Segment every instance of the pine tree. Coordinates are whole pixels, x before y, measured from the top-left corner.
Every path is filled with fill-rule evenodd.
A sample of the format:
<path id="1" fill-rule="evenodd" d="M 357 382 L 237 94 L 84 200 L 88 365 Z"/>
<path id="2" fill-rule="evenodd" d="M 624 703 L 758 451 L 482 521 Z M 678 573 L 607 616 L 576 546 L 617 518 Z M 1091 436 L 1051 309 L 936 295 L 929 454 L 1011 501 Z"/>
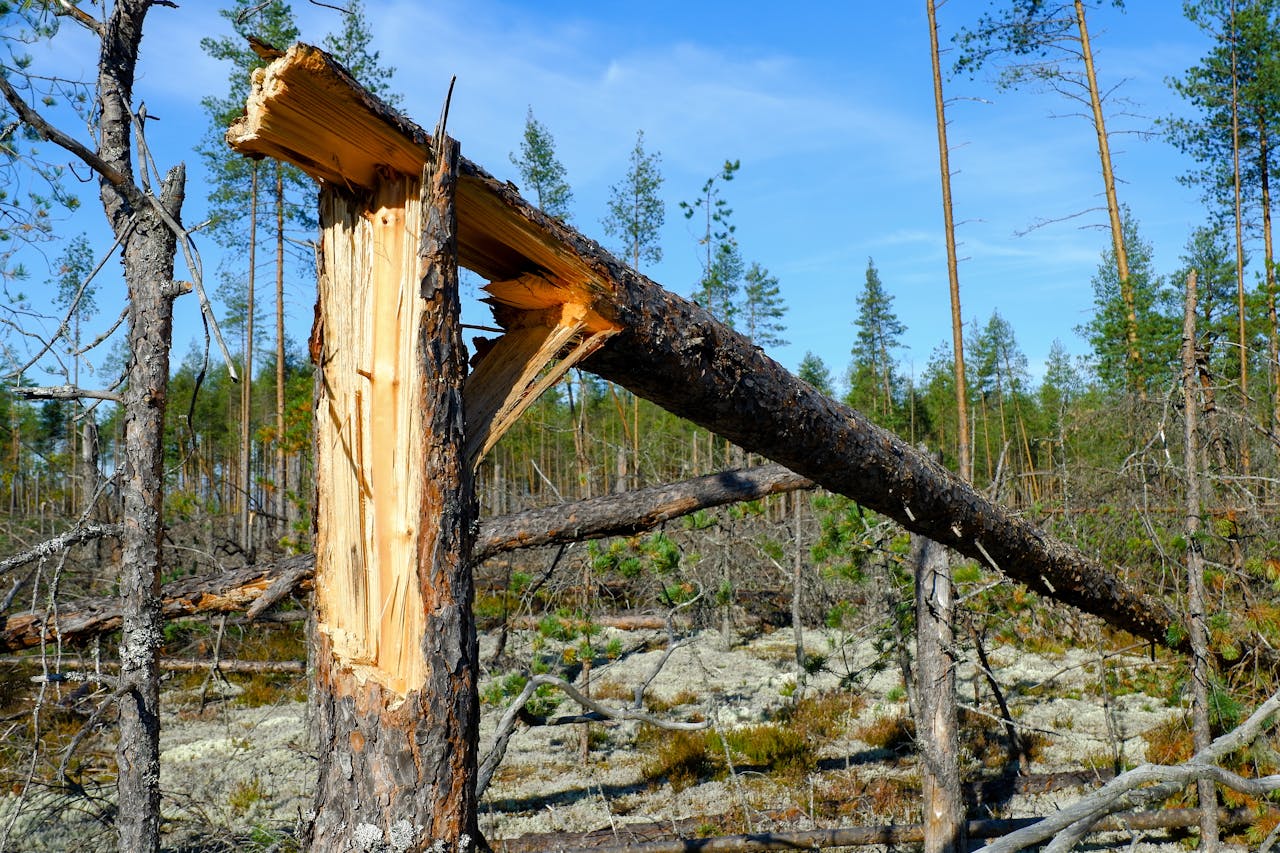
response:
<path id="1" fill-rule="evenodd" d="M 660 169 L 661 158 L 659 153 L 647 153 L 644 148 L 644 131 L 638 129 L 635 145 L 630 155 L 628 172 L 621 181 L 611 187 L 611 196 L 608 204 L 609 214 L 603 221 L 606 232 L 621 241 L 623 255 L 630 260 L 633 269 L 639 271 L 641 260 L 656 264 L 661 261 L 660 231 L 665 219 L 665 205 L 659 194 L 663 181 Z"/>
<path id="2" fill-rule="evenodd" d="M 1131 391 L 1140 387 L 1165 387 L 1173 378 L 1173 369 L 1177 362 L 1178 320 L 1170 308 L 1170 295 L 1162 278 L 1154 271 L 1151 245 L 1141 237 L 1137 225 L 1125 208 L 1124 213 L 1125 244 L 1129 250 L 1128 300 L 1124 295 L 1116 270 L 1114 249 L 1107 249 L 1092 280 L 1095 312 L 1094 317 L 1077 329 L 1091 345 L 1094 372 L 1105 388 L 1112 391 Z M 1136 324 L 1132 345 L 1126 333 L 1130 300 L 1133 306 Z M 1137 346 L 1141 357 L 1136 360 L 1130 357 L 1130 346 Z"/>
<path id="3" fill-rule="evenodd" d="M 381 64 L 379 51 L 369 49 L 374 40 L 365 13 L 363 0 L 348 0 L 342 17 L 343 25 L 339 33 L 326 35 L 322 41 L 322 46 L 343 64 L 363 86 L 390 106 L 397 108 L 403 105 L 403 96 L 390 88 L 396 69 Z"/>
<path id="4" fill-rule="evenodd" d="M 997 82 L 1003 89 L 1025 85 L 1042 86 L 1087 106 L 1095 136 L 1113 245 L 1112 257 L 1125 310 L 1122 332 L 1127 343 L 1127 358 L 1136 363 L 1129 369 L 1137 384 L 1132 388 L 1140 399 L 1145 398 L 1144 372 L 1138 363 L 1141 359 L 1135 301 L 1129 281 L 1130 265 L 1122 221 L 1123 215 L 1118 199 L 1103 105 L 1104 96 L 1098 83 L 1085 9 L 1107 4 L 1122 9 L 1124 0 L 1108 0 L 1087 4 L 1082 0 L 1050 2 L 1043 0 L 1004 0 L 992 3 L 993 11 L 983 14 L 974 28 L 962 31 L 955 39 L 961 50 L 954 71 L 973 74 L 993 59 L 1005 60 Z"/>
<path id="5" fill-rule="evenodd" d="M 700 190 L 698 198 L 694 202 L 681 201 L 680 206 L 686 219 L 692 220 L 697 214 L 703 218 L 703 232 L 697 242 L 704 252 L 702 275 L 694 290 L 693 299 L 724 323 L 732 326 L 737 312 L 737 300 L 743 269 L 743 263 L 734 233 L 737 227 L 730 222 L 732 210 L 721 194 L 721 184 L 732 181 L 740 166 L 740 162 L 726 160 L 720 172 L 707 179 Z"/>
<path id="6" fill-rule="evenodd" d="M 758 346 L 763 347 L 785 346 L 788 342 L 780 336 L 786 329 L 781 320 L 787 309 L 781 296 L 778 279 L 757 263 L 753 262 L 744 277 L 743 296 L 739 312 L 742 317 L 742 332 Z"/>
<path id="7" fill-rule="evenodd" d="M 975 427 L 980 427 L 982 434 L 981 447 L 985 455 L 988 477 L 996 476 L 1001 458 L 1009 459 L 1005 450 L 1016 446 L 1015 453 L 1023 458 L 1023 471 L 1031 471 L 1033 462 L 1028 431 L 1022 409 L 1022 402 L 1028 381 L 1028 360 L 1018 345 L 1012 326 L 995 310 L 985 324 L 966 345 L 968 353 L 969 384 L 980 412 Z M 992 417 L 997 420 L 998 430 L 992 427 Z M 999 445 L 992 440 L 998 432 Z"/>
<path id="8" fill-rule="evenodd" d="M 1268 379 L 1272 389 L 1271 420 L 1280 425 L 1280 386 L 1277 382 L 1276 364 L 1280 358 L 1280 330 L 1276 318 L 1277 286 L 1273 238 L 1271 179 L 1278 169 L 1273 152 L 1280 130 L 1280 5 L 1276 0 L 1203 0 L 1184 4 L 1187 17 L 1215 38 L 1215 44 L 1201 61 L 1169 84 L 1196 110 L 1193 118 L 1173 118 L 1166 121 L 1168 139 L 1198 162 L 1198 169 L 1182 177 L 1184 182 L 1201 186 L 1206 199 L 1221 211 L 1231 210 L 1236 236 L 1236 320 L 1234 332 L 1238 365 L 1234 372 L 1245 409 L 1249 403 L 1249 336 L 1245 280 L 1244 233 L 1251 220 L 1261 233 L 1263 243 L 1264 297 L 1268 319 Z M 1242 464 L 1247 474 L 1248 444 L 1242 450 Z"/>
<path id="9" fill-rule="evenodd" d="M 907 328 L 893 310 L 893 296 L 884 289 L 873 259 L 869 258 L 863 288 L 857 299 L 857 315 L 854 321 L 857 332 L 851 352 L 852 360 L 849 376 L 848 402 L 856 408 L 862 409 L 886 424 L 890 421 L 897 397 L 897 381 L 894 358 L 895 351 L 902 347 L 901 338 Z"/>
<path id="10" fill-rule="evenodd" d="M 1057 434 L 1062 411 L 1083 393 L 1083 381 L 1062 341 L 1056 338 L 1051 344 L 1046 361 L 1045 375 L 1039 389 L 1040 407 L 1052 424 L 1052 432 Z"/>
<path id="11" fill-rule="evenodd" d="M 799 366 L 797 373 L 798 378 L 806 382 L 822 393 L 830 397 L 834 397 L 834 380 L 828 368 L 821 358 L 810 351 L 807 351 Z"/>
<path id="12" fill-rule="evenodd" d="M 536 207 L 549 216 L 556 217 L 566 222 L 570 221 L 569 206 L 572 200 L 572 191 L 566 179 L 566 170 L 556 156 L 554 139 L 548 129 L 535 118 L 532 107 L 528 108 L 519 159 L 514 153 L 509 155 L 512 162 L 518 169 L 525 185 L 533 190 Z"/>

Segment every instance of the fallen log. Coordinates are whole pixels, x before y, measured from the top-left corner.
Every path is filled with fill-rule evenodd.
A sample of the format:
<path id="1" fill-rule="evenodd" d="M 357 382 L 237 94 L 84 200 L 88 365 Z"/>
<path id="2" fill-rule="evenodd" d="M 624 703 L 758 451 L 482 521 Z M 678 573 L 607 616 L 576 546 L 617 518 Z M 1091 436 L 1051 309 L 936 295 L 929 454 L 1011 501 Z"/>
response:
<path id="1" fill-rule="evenodd" d="M 913 844 L 924 840 L 922 824 L 861 826 L 801 831 L 787 831 L 694 838 L 652 838 L 657 834 L 669 835 L 673 824 L 667 823 L 653 831 L 656 825 L 649 824 L 637 831 L 626 825 L 585 834 L 551 833 L 530 834 L 512 839 L 490 840 L 494 850 L 500 853 L 532 853 L 543 850 L 555 850 L 559 853 L 744 853 L 774 850 L 813 850 L 842 847 Z M 1194 826 L 1199 822 L 1199 808 L 1182 808 L 1115 815 L 1093 827 L 1095 832 L 1149 831 Z M 969 820 L 967 830 L 969 839 L 994 839 L 1035 824 L 1040 818 Z M 1246 827 L 1258 818 L 1256 812 L 1248 808 L 1218 810 L 1221 826 Z M 692 832 L 706 821 L 698 818 L 686 830 Z"/>
<path id="2" fill-rule="evenodd" d="M 482 522 L 472 556 L 478 560 L 516 549 L 638 533 L 695 511 L 813 487 L 812 482 L 774 463 L 724 472 L 630 492 L 505 515 Z M 162 589 L 164 619 L 171 620 L 206 613 L 247 611 L 256 617 L 281 598 L 311 582 L 314 565 L 313 555 L 300 555 L 267 565 L 253 565 L 223 573 L 173 581 Z M 0 617 L 0 651 L 16 651 L 60 638 L 65 643 L 77 643 L 120 627 L 119 597 L 115 596 L 63 603 L 53 624 L 44 609 Z"/>
<path id="3" fill-rule="evenodd" d="M 210 576 L 191 577 L 171 582 L 162 588 L 162 618 L 166 620 L 178 619 L 203 613 L 238 612 L 248 609 L 280 575 L 306 569 L 306 573 L 295 576 L 308 577 L 315 560 L 309 555 L 298 555 L 269 566 L 249 566 Z M 16 651 L 61 639 L 67 643 L 74 644 L 119 628 L 121 624 L 121 608 L 119 595 L 64 603 L 55 615 L 44 610 L 31 611 L 0 617 L 0 651 Z"/>
<path id="4" fill-rule="evenodd" d="M 485 289 L 504 336 L 480 346 L 466 391 L 469 454 L 476 460 L 545 386 L 546 378 L 578 365 L 870 509 L 1022 583 L 1038 593 L 1077 607 L 1137 636 L 1165 644 L 1181 620 L 1165 602 L 1136 590 L 1102 565 L 981 494 L 889 432 L 798 379 L 745 338 L 697 306 L 625 267 L 597 244 L 528 204 L 511 184 L 499 181 L 472 162 L 460 159 L 457 190 L 458 263 L 491 281 Z M 325 184 L 357 191 L 371 191 L 387 174 L 418 175 L 433 159 L 435 140 L 420 127 L 369 96 L 327 54 L 306 45 L 295 45 L 258 75 L 244 115 L 228 132 L 228 144 L 241 153 L 290 161 Z"/>
<path id="5" fill-rule="evenodd" d="M 220 673 L 249 674 L 304 674 L 306 667 L 305 662 L 296 660 L 282 660 L 278 661 L 226 659 L 215 662 L 210 660 L 171 658 L 161 658 L 158 665 L 162 670 L 180 672 L 197 672 L 215 669 Z M 0 665 L 30 668 L 39 668 L 41 659 L 36 655 L 27 656 L 10 656 L 0 656 Z M 109 671 L 119 670 L 119 661 L 103 661 L 99 666 Z M 74 662 L 64 659 L 62 663 L 62 670 L 74 669 Z"/>

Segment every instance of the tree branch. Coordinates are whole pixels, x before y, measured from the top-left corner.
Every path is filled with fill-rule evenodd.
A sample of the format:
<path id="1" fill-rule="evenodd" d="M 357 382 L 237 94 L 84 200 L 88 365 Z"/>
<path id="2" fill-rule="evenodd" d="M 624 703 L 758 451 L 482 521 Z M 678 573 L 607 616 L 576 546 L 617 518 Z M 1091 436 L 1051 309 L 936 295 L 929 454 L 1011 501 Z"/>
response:
<path id="1" fill-rule="evenodd" d="M 141 200 L 141 193 L 121 172 L 84 145 L 47 122 L 39 113 L 32 109 L 4 76 L 0 74 L 0 90 L 23 122 L 42 139 L 57 145 L 77 157 L 99 174 L 102 178 L 130 201 L 136 208 Z"/>
<path id="2" fill-rule="evenodd" d="M 1029 827 L 1009 834 L 982 848 L 983 853 L 1012 853 L 1059 835 L 1045 852 L 1063 853 L 1104 816 L 1128 809 L 1142 807 L 1168 798 L 1191 782 L 1203 778 L 1212 778 L 1229 787 L 1242 783 L 1241 791 L 1256 786 L 1265 791 L 1280 789 L 1280 775 L 1247 780 L 1215 766 L 1222 758 L 1250 743 L 1272 724 L 1274 715 L 1280 711 L 1280 691 L 1269 698 L 1240 726 L 1218 738 L 1182 765 L 1173 767 L 1145 764 L 1118 776 L 1109 783 L 1071 805 Z M 1160 782 L 1152 787 L 1139 788 L 1152 782 Z"/>
<path id="3" fill-rule="evenodd" d="M 13 389 L 15 395 L 26 399 L 37 400 L 66 400 L 97 399 L 119 403 L 122 399 L 120 395 L 111 391 L 84 389 L 67 384 L 59 386 L 18 386 Z"/>
<path id="4" fill-rule="evenodd" d="M 47 557 L 71 546 L 110 536 L 118 536 L 122 531 L 122 524 L 80 524 L 75 527 L 22 553 L 0 560 L 0 574 L 4 574 L 14 569 Z"/>

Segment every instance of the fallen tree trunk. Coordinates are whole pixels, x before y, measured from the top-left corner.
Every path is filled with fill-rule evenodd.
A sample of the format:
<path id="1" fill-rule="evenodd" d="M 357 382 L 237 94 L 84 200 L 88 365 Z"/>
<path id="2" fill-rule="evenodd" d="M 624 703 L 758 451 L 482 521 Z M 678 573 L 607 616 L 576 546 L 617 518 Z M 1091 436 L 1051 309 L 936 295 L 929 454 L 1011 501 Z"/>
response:
<path id="1" fill-rule="evenodd" d="M 865 826 L 710 837 L 652 840 L 626 826 L 580 835 L 561 833 L 532 834 L 512 839 L 492 841 L 493 849 L 499 853 L 532 853 L 543 850 L 555 850 L 561 853 L 743 853 L 774 850 L 812 850 L 838 847 L 916 844 L 924 840 L 924 827 L 920 824 Z M 1147 831 L 1195 826 L 1201 817 L 1199 808 L 1181 808 L 1115 815 L 1097 824 L 1093 831 Z M 967 825 L 968 838 L 996 838 L 1036 823 L 1040 818 L 970 820 Z M 1218 811 L 1223 826 L 1245 827 L 1257 819 L 1256 812 L 1247 808 Z M 700 818 L 687 828 L 691 832 L 706 821 Z M 667 822 L 659 831 L 669 833 L 673 826 Z"/>
<path id="2" fill-rule="evenodd" d="M 504 336 L 483 346 L 467 386 L 468 448 L 476 460 L 545 385 L 544 366 L 557 376 L 577 364 L 753 452 L 758 453 L 929 538 L 1056 599 L 1148 640 L 1165 643 L 1179 618 L 1165 602 L 1139 592 L 1085 554 L 991 501 L 884 429 L 799 380 L 748 340 L 697 306 L 625 267 L 597 244 L 531 206 L 510 186 L 463 158 L 457 190 L 459 263 L 492 282 L 485 288 Z M 431 159 L 433 139 L 420 127 L 371 98 L 321 50 L 297 44 L 260 73 L 245 116 L 228 131 L 228 141 L 238 152 L 290 161 L 325 184 L 372 189 L 388 171 L 417 176 Z M 359 127 L 358 137 L 337 131 L 341 127 Z"/>
<path id="3" fill-rule="evenodd" d="M 279 577 L 288 576 L 309 580 L 315 560 L 311 555 L 298 555 L 269 566 L 249 566 L 216 575 L 187 578 L 164 585 L 161 590 L 162 605 L 161 618 L 167 621 L 205 613 L 246 611 Z M 63 643 L 75 644 L 121 627 L 122 614 L 118 596 L 64 603 L 55 614 L 44 610 L 25 612 L 4 617 L 0 633 L 0 651 L 15 651 L 62 639 Z"/>
<path id="4" fill-rule="evenodd" d="M 670 520 L 703 509 L 813 487 L 812 482 L 775 464 L 729 471 L 635 491 L 501 516 L 482 522 L 472 556 L 476 561 L 517 549 L 639 533 Z M 167 584 L 162 589 L 163 619 L 170 620 L 206 613 L 249 611 L 255 617 L 292 591 L 311 583 L 314 567 L 313 555 L 298 555 L 270 565 L 250 566 L 216 575 L 189 578 Z M 78 643 L 121 626 L 118 596 L 62 604 L 55 623 L 44 609 L 6 616 L 0 626 L 0 651 L 15 651 L 60 639 L 65 643 Z"/>

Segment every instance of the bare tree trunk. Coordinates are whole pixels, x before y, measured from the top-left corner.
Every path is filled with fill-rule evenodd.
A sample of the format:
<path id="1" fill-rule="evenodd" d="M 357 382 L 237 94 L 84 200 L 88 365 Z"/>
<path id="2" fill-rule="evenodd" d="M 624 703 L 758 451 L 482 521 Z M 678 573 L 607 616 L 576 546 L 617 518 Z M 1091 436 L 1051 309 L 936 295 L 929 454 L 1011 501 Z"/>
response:
<path id="1" fill-rule="evenodd" d="M 248 269 L 246 289 L 243 373 L 240 399 L 241 417 L 239 426 L 240 448 L 240 485 L 242 490 L 240 508 L 240 546 L 246 555 L 252 555 L 254 551 L 251 528 L 253 517 L 251 509 L 253 491 L 251 481 L 251 417 L 254 345 L 255 281 L 256 273 L 256 234 L 259 178 L 260 164 L 255 162 L 251 167 L 250 218 L 248 249 Z M 248 556 L 249 562 L 253 561 L 252 556 Z"/>
<path id="2" fill-rule="evenodd" d="M 285 311 L 284 296 L 285 238 L 284 234 L 285 212 L 283 165 L 277 160 L 274 165 L 276 183 L 276 319 L 275 326 L 276 348 L 276 382 L 275 411 L 276 429 L 275 452 L 275 507 L 277 535 L 287 535 L 289 526 L 288 473 L 285 449 L 285 385 L 286 379 L 285 358 L 286 354 L 284 320 Z"/>
<path id="3" fill-rule="evenodd" d="M 1267 301 L 1269 372 L 1271 395 L 1271 419 L 1270 430 L 1280 436 L 1280 323 L 1277 319 L 1277 278 L 1272 225 L 1272 202 L 1270 188 L 1271 156 L 1266 122 L 1259 122 L 1259 135 L 1260 200 L 1264 246 L 1264 261 Z"/>
<path id="4" fill-rule="evenodd" d="M 1139 399 L 1145 401 L 1146 391 L 1141 372 L 1142 358 L 1138 345 L 1136 306 L 1134 291 L 1129 280 L 1130 275 L 1120 210 L 1115 188 L 1115 180 L 1101 100 L 1082 0 L 1074 0 L 1075 13 L 1091 106 L 1093 123 L 1096 134 L 1105 194 L 1116 260 L 1121 296 L 1126 312 L 1125 329 L 1130 375 Z"/>
<path id="5" fill-rule="evenodd" d="M 1189 619 L 1192 656 L 1192 726 L 1195 752 L 1207 749 L 1212 740 L 1208 710 L 1209 696 L 1209 668 L 1202 553 L 1200 541 L 1201 484 L 1200 455 L 1197 431 L 1197 407 L 1196 274 L 1194 270 L 1187 276 L 1186 287 L 1182 361 L 1184 400 L 1184 450 L 1186 469 L 1186 503 L 1185 524 Z M 1196 783 L 1201 811 L 1201 849 L 1209 853 L 1218 850 L 1218 823 L 1215 785 L 1211 779 L 1203 778 Z"/>
<path id="6" fill-rule="evenodd" d="M 920 753 L 924 810 L 925 853 L 962 853 L 968 849 L 965 837 L 965 813 L 958 766 L 959 750 L 953 624 L 953 593 L 948 553 L 945 548 L 924 537 L 912 536 L 917 642 L 916 665 L 917 697 L 915 722 Z"/>
<path id="7" fill-rule="evenodd" d="M 350 198 L 331 186 L 322 192 L 323 260 L 317 338 L 321 391 L 317 404 L 317 693 L 320 761 L 315 820 L 307 832 L 309 850 L 346 851 L 358 842 L 368 849 L 471 851 L 479 843 L 475 790 L 479 708 L 476 685 L 479 663 L 473 618 L 470 555 L 475 511 L 472 472 L 465 445 L 462 398 L 466 361 L 459 319 L 455 202 L 457 143 L 440 137 L 424 180 L 391 175 L 372 193 Z"/>
<path id="8" fill-rule="evenodd" d="M 1240 162 L 1238 54 L 1237 48 L 1238 36 L 1235 0 L 1232 0 L 1230 9 L 1231 45 L 1231 74 L 1232 160 L 1236 251 L 1238 358 L 1239 358 L 1241 411 L 1247 420 L 1249 408 L 1248 377 L 1248 346 L 1243 234 L 1242 192 Z M 1248 440 L 1241 442 L 1241 470 L 1244 477 L 1248 479 Z"/>
<path id="9" fill-rule="evenodd" d="M 951 309 L 953 344 L 953 362 L 958 428 L 957 442 L 959 476 L 967 482 L 972 482 L 973 476 L 968 413 L 968 398 L 965 379 L 963 330 L 958 275 L 958 265 L 951 193 L 949 158 L 937 28 L 935 0 L 926 0 L 930 37 L 934 95 L 938 141 L 944 222 Z"/>

